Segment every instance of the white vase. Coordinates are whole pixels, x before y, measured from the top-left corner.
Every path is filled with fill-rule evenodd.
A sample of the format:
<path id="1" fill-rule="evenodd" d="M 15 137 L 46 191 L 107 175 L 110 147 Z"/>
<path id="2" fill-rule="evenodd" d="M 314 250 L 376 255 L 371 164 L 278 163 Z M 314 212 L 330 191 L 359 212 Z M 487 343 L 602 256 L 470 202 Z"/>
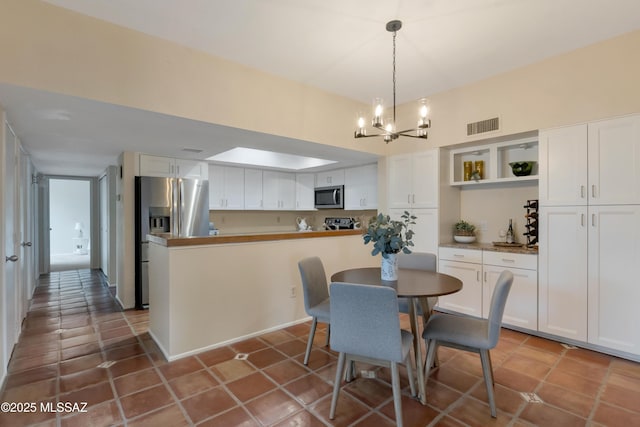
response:
<path id="1" fill-rule="evenodd" d="M 388 254 L 387 253 L 387 257 L 382 257 L 381 266 L 381 279 L 384 281 L 393 281 L 397 280 L 398 261 L 396 253 Z"/>

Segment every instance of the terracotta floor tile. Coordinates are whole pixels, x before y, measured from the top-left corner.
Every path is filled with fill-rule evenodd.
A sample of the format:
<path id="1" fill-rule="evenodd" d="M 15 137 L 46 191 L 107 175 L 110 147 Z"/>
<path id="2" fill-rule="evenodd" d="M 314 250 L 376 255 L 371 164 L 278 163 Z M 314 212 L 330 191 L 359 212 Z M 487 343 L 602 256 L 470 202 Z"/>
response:
<path id="1" fill-rule="evenodd" d="M 227 387 L 241 402 L 245 402 L 265 393 L 276 388 L 276 386 L 273 382 L 260 372 L 256 372 L 231 382 L 227 383 Z"/>
<path id="2" fill-rule="evenodd" d="M 559 368 L 554 368 L 545 380 L 545 382 L 559 386 L 568 391 L 578 391 L 582 394 L 595 398 L 601 387 L 601 383 L 581 376 L 568 373 Z"/>
<path id="3" fill-rule="evenodd" d="M 584 377 L 594 381 L 602 381 L 607 372 L 607 368 L 588 363 L 576 358 L 573 358 L 565 356 L 561 358 L 555 368 L 564 372 Z"/>
<path id="4" fill-rule="evenodd" d="M 252 338 L 250 339 L 231 344 L 230 346 L 235 352 L 240 353 L 250 353 L 268 347 L 266 343 L 257 338 Z"/>
<path id="5" fill-rule="evenodd" d="M 41 401 L 56 395 L 56 388 L 57 382 L 56 378 L 51 378 L 39 382 L 29 383 L 6 389 L 2 395 L 2 400 L 6 402 L 34 402 Z"/>
<path id="6" fill-rule="evenodd" d="M 482 402 L 470 397 L 465 397 L 456 403 L 456 405 L 449 411 L 449 416 L 469 426 L 476 427 L 484 427 L 489 425 L 498 426 L 505 426 L 509 424 L 512 419 L 511 415 L 504 413 L 498 409 L 497 414 L 497 418 L 492 418 L 490 412 L 488 402 Z M 543 427 L 545 424 L 541 424 Z"/>
<path id="7" fill-rule="evenodd" d="M 512 354 L 512 356 L 519 355 L 536 361 L 544 364 L 551 367 L 557 362 L 559 358 L 559 354 L 527 345 L 523 345 L 516 349 Z"/>
<path id="8" fill-rule="evenodd" d="M 364 404 L 371 408 L 376 408 L 393 396 L 393 394 L 391 386 L 385 382 L 375 379 L 369 379 L 359 377 L 348 383 L 342 381 L 340 390 L 340 394 L 347 393 L 357 399 Z M 333 386 L 323 383 L 327 386 L 326 390 L 327 394 L 333 392 Z"/>
<path id="9" fill-rule="evenodd" d="M 333 387 L 321 378 L 313 374 L 310 374 L 294 381 L 284 386 L 285 389 L 299 400 L 299 401 L 305 405 L 309 405 L 321 398 L 332 393 Z"/>
<path id="10" fill-rule="evenodd" d="M 260 339 L 266 342 L 272 346 L 276 346 L 277 345 L 291 340 L 294 336 L 286 331 L 284 330 L 277 330 L 261 335 Z"/>
<path id="11" fill-rule="evenodd" d="M 633 377 L 628 375 L 625 372 L 613 371 L 607 379 L 607 384 L 617 386 L 631 391 L 640 392 L 640 378 Z"/>
<path id="12" fill-rule="evenodd" d="M 100 353 L 101 351 L 100 345 L 96 342 L 92 342 L 64 349 L 61 350 L 60 355 L 61 360 L 67 360 L 96 353 Z"/>
<path id="13" fill-rule="evenodd" d="M 133 336 L 133 333 L 130 327 L 128 325 L 123 327 L 105 330 L 100 331 L 100 338 L 105 341 L 111 339 L 124 337 Z"/>
<path id="14" fill-rule="evenodd" d="M 108 426 L 120 424 L 122 421 L 122 417 L 115 401 L 110 401 L 90 408 L 85 412 L 78 413 L 61 419 L 61 427 Z"/>
<path id="15" fill-rule="evenodd" d="M 137 372 L 124 376 L 118 377 L 113 380 L 115 388 L 119 396 L 124 396 L 159 384 L 163 381 L 155 369 L 148 369 L 146 370 Z"/>
<path id="16" fill-rule="evenodd" d="M 519 371 L 515 371 L 501 367 L 499 368 L 494 368 L 494 380 L 495 384 L 499 384 L 518 392 L 534 392 L 540 381 L 530 376 L 524 374 Z"/>
<path id="17" fill-rule="evenodd" d="M 445 369 L 452 367 L 456 369 L 467 373 L 472 375 L 476 377 L 482 377 L 483 375 L 480 358 L 478 354 L 463 351 L 459 351 L 456 355 L 446 362 Z"/>
<path id="18" fill-rule="evenodd" d="M 596 409 L 593 419 L 595 421 L 611 427 L 623 427 L 636 426 L 640 425 L 640 412 L 634 412 L 604 403 L 600 403 Z"/>
<path id="19" fill-rule="evenodd" d="M 203 369 L 204 367 L 196 357 L 192 356 L 173 361 L 158 368 L 160 371 L 167 380 L 170 381 L 181 376 L 187 375 L 192 373 Z"/>
<path id="20" fill-rule="evenodd" d="M 434 427 L 465 427 L 465 424 L 448 416 L 445 416 L 435 423 Z M 525 427 L 523 426 L 517 426 L 520 427 Z M 514 426 L 515 427 L 516 423 Z"/>
<path id="21" fill-rule="evenodd" d="M 465 393 L 482 378 L 452 368 L 448 365 L 444 365 L 441 367 L 431 372 L 430 379 L 432 379 L 448 386 L 460 392 Z"/>
<path id="22" fill-rule="evenodd" d="M 322 350 L 313 349 L 311 352 L 307 367 L 313 370 L 319 369 L 337 360 L 337 357 L 330 354 Z M 295 357 L 294 359 L 302 365 L 304 360 L 304 355 L 302 354 Z"/>
<path id="23" fill-rule="evenodd" d="M 208 418 L 221 413 L 237 405 L 236 404 L 232 397 L 220 387 L 215 388 L 185 399 L 182 403 L 190 418 L 193 423 L 197 423 Z"/>
<path id="24" fill-rule="evenodd" d="M 493 386 L 497 409 L 508 414 L 516 414 L 520 408 L 524 406 L 525 402 L 519 392 L 510 389 L 498 384 Z M 471 395 L 480 401 L 486 403 L 488 406 L 488 397 L 486 385 L 483 380 L 483 382 L 477 385 L 472 391 Z"/>
<path id="25" fill-rule="evenodd" d="M 331 396 L 322 399 L 311 405 L 311 410 L 321 418 L 322 420 L 330 425 L 338 427 L 348 426 L 352 424 L 357 420 L 364 417 L 369 411 L 368 407 L 353 397 L 346 393 L 340 393 L 338 399 L 336 408 L 335 419 L 331 420 L 329 419 L 331 399 Z"/>
<path id="26" fill-rule="evenodd" d="M 561 343 L 555 341 L 549 340 L 542 338 L 533 336 L 529 336 L 527 340 L 523 343 L 527 347 L 532 347 L 541 350 L 559 355 L 565 351 L 565 349 Z"/>
<path id="27" fill-rule="evenodd" d="M 211 350 L 201 353 L 197 354 L 197 356 L 205 366 L 211 366 L 233 359 L 237 353 L 228 347 L 223 347 Z"/>
<path id="28" fill-rule="evenodd" d="M 391 420 L 384 416 L 378 413 L 373 412 L 369 415 L 363 419 L 354 424 L 353 423 L 353 427 L 371 427 L 369 426 L 384 427 L 384 426 L 391 427 L 396 426 L 395 420 Z M 404 425 L 409 425 L 408 423 Z"/>
<path id="29" fill-rule="evenodd" d="M 549 426 L 553 425 L 570 427 L 571 426 L 582 427 L 586 425 L 586 420 L 570 413 L 542 403 L 529 403 L 525 408 L 519 417 L 523 420 L 539 426 Z"/>
<path id="30" fill-rule="evenodd" d="M 144 355 L 135 356 L 127 359 L 119 360 L 108 368 L 109 371 L 114 378 L 136 372 L 148 369 L 153 365 L 151 361 L 147 355 L 143 354 Z"/>
<path id="31" fill-rule="evenodd" d="M 33 412 L 0 412 L 0 426 L 16 427 L 31 426 L 36 426 L 40 427 L 40 425 L 53 427 L 56 426 L 56 412 L 51 412 L 37 410 Z M 53 424 L 45 424 L 53 420 Z"/>
<path id="32" fill-rule="evenodd" d="M 291 360 L 283 360 L 285 361 L 269 366 L 262 371 L 279 384 L 284 384 L 302 376 L 307 374 L 309 371 L 301 365 Z"/>
<path id="33" fill-rule="evenodd" d="M 551 369 L 549 365 L 530 358 L 522 356 L 517 353 L 514 353 L 503 363 L 501 367 L 514 371 L 523 373 L 523 374 L 541 381 L 548 374 Z"/>
<path id="34" fill-rule="evenodd" d="M 402 411 L 404 426 L 411 427 L 425 426 L 427 425 L 438 416 L 439 412 L 429 406 L 424 406 L 418 401 L 405 395 L 402 395 Z M 380 412 L 395 421 L 396 417 L 393 401 L 390 401 L 380 409 Z"/>
<path id="35" fill-rule="evenodd" d="M 303 322 L 305 323 L 300 323 L 284 328 L 284 330 L 297 337 L 307 337 L 310 330 L 310 322 Z"/>
<path id="36" fill-rule="evenodd" d="M 56 363 L 59 361 L 59 356 L 57 351 L 53 351 L 44 354 L 36 355 L 32 357 L 27 357 L 12 359 L 9 364 L 8 371 L 10 373 L 17 373 L 23 371 L 28 370 L 45 365 Z"/>
<path id="37" fill-rule="evenodd" d="M 294 339 L 289 341 L 283 342 L 275 346 L 276 349 L 290 357 L 302 354 L 306 351 L 306 343 L 298 339 Z"/>
<path id="38" fill-rule="evenodd" d="M 462 395 L 461 393 L 451 388 L 431 379 L 428 379 L 426 387 L 426 398 L 427 404 L 444 411 L 447 408 L 454 402 L 459 399 Z"/>
<path id="39" fill-rule="evenodd" d="M 604 390 L 600 397 L 601 401 L 616 405 L 635 412 L 640 412 L 640 390 L 634 390 L 617 386 L 610 383 L 604 387 Z"/>
<path id="40" fill-rule="evenodd" d="M 180 408 L 176 405 L 172 405 L 143 415 L 131 421 L 127 422 L 127 427 L 155 427 L 166 426 L 177 427 L 188 426 L 190 425 Z"/>
<path id="41" fill-rule="evenodd" d="M 59 401 L 70 402 L 86 402 L 89 408 L 107 401 L 113 400 L 115 396 L 114 395 L 111 386 L 109 382 L 103 382 L 98 384 L 91 386 L 65 394 L 59 396 Z"/>
<path id="42" fill-rule="evenodd" d="M 50 364 L 13 374 L 7 375 L 5 386 L 7 390 L 14 387 L 57 377 L 59 368 L 57 364 Z"/>
<path id="43" fill-rule="evenodd" d="M 93 353 L 88 355 L 79 357 L 65 361 L 60 363 L 60 374 L 64 376 L 86 370 L 95 368 L 99 365 L 105 361 L 101 353 Z"/>
<path id="44" fill-rule="evenodd" d="M 187 375 L 181 376 L 169 382 L 169 385 L 179 399 L 181 400 L 185 398 L 212 388 L 218 386 L 219 382 L 210 374 L 205 370 L 200 370 Z"/>
<path id="45" fill-rule="evenodd" d="M 130 419 L 170 404 L 175 402 L 164 385 L 159 385 L 154 387 L 131 394 L 120 399 L 124 413 L 127 419 Z"/>
<path id="46" fill-rule="evenodd" d="M 640 379 L 640 363 L 630 361 L 622 359 L 617 358 L 613 358 L 611 362 L 611 366 L 612 372 L 616 373 L 620 373 L 629 377 L 638 378 Z"/>
<path id="47" fill-rule="evenodd" d="M 60 391 L 63 393 L 83 388 L 87 386 L 96 384 L 104 381 L 108 381 L 109 379 L 106 369 L 100 368 L 94 368 L 60 377 Z"/>
<path id="48" fill-rule="evenodd" d="M 246 410 L 240 407 L 237 407 L 197 425 L 200 427 L 220 427 L 224 426 L 245 427 L 260 427 L 260 425 L 248 414 Z M 300 423 L 296 424 L 292 422 L 289 426 L 307 426 L 311 427 L 311 424 Z M 321 426 L 324 427 L 323 423 Z"/>
<path id="49" fill-rule="evenodd" d="M 302 408 L 300 404 L 280 390 L 275 390 L 259 397 L 245 405 L 246 409 L 262 423 L 266 425 L 274 423 L 296 412 Z"/>
<path id="50" fill-rule="evenodd" d="M 105 356 L 107 360 L 113 361 L 117 361 L 139 355 L 143 355 L 145 352 L 145 350 L 140 344 L 136 343 L 137 344 L 127 345 L 110 349 L 105 351 Z"/>
<path id="51" fill-rule="evenodd" d="M 250 354 L 248 360 L 254 365 L 258 368 L 261 369 L 274 364 L 282 361 L 286 359 L 286 356 L 279 352 L 271 348 L 267 348 L 255 352 Z"/>
<path id="52" fill-rule="evenodd" d="M 558 407 L 583 418 L 588 418 L 595 403 L 595 398 L 580 393 L 580 391 L 575 389 L 570 392 L 563 388 L 548 383 L 544 383 L 541 388 L 536 391 L 537 395 L 546 403 Z"/>
<path id="53" fill-rule="evenodd" d="M 575 359 L 587 363 L 591 365 L 596 365 L 604 369 L 608 368 L 611 362 L 612 357 L 598 352 L 580 348 L 577 348 L 569 350 L 565 353 L 565 357 Z"/>
<path id="54" fill-rule="evenodd" d="M 256 370 L 245 361 L 232 359 L 226 362 L 223 362 L 209 368 L 219 380 L 223 382 L 227 382 L 232 381 L 250 374 Z"/>

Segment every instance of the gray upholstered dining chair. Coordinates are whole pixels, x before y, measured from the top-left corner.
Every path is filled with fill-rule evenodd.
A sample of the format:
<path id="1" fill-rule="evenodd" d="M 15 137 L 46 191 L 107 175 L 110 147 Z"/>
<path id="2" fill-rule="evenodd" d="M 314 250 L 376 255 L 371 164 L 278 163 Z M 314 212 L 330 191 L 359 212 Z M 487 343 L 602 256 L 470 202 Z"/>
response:
<path id="1" fill-rule="evenodd" d="M 329 344 L 330 324 L 330 300 L 325 271 L 322 262 L 319 257 L 310 257 L 299 261 L 298 265 L 301 277 L 303 291 L 305 311 L 309 316 L 313 316 L 303 364 L 307 365 L 309 360 L 311 350 L 318 322 L 327 323 L 327 337 L 325 345 Z"/>
<path id="2" fill-rule="evenodd" d="M 493 370 L 491 365 L 490 350 L 496 346 L 500 335 L 502 319 L 507 299 L 513 280 L 513 274 L 505 269 L 498 278 L 491 299 L 489 315 L 487 319 L 483 319 L 439 313 L 432 316 L 429 320 L 422 335 L 428 348 L 426 360 L 425 378 L 427 378 L 438 346 L 442 345 L 468 351 L 479 353 L 492 417 L 496 417 L 496 408 L 494 390 Z"/>
<path id="3" fill-rule="evenodd" d="M 398 267 L 400 268 L 431 271 L 437 271 L 437 258 L 435 254 L 423 252 L 413 252 L 408 254 L 403 253 L 399 253 L 397 258 L 398 260 Z M 402 313 L 409 313 L 409 298 L 400 297 L 398 298 L 399 310 Z M 437 303 L 438 299 L 436 296 L 432 298 L 427 298 L 427 302 L 430 314 Z M 418 313 L 422 312 L 420 306 L 418 308 Z"/>
<path id="4" fill-rule="evenodd" d="M 394 405 L 397 425 L 402 427 L 402 417 L 401 394 L 398 363 L 406 364 L 412 396 L 416 394 L 410 354 L 414 336 L 407 331 L 401 330 L 398 313 L 397 294 L 392 287 L 334 282 L 330 285 L 332 333 L 330 339 L 331 349 L 339 353 L 329 419 L 333 419 L 335 415 L 339 391 L 343 374 L 349 379 L 353 361 L 359 361 L 389 367 L 391 371 Z"/>

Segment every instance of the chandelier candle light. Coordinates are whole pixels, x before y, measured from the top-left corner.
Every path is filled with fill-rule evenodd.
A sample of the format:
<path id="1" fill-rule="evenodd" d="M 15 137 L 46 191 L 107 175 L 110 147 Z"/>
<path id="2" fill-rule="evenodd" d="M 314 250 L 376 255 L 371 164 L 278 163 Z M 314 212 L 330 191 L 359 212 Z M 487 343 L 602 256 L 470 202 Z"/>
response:
<path id="1" fill-rule="evenodd" d="M 367 135 L 364 116 L 359 116 L 357 124 L 358 128 L 354 133 L 355 138 L 382 136 L 385 142 L 388 143 L 402 136 L 425 139 L 428 137 L 427 129 L 429 129 L 431 124 L 430 119 L 427 118 L 428 112 L 428 108 L 426 99 L 420 100 L 419 115 L 417 126 L 415 129 L 409 129 L 400 131 L 396 131 L 396 38 L 397 32 L 402 26 L 402 22 L 398 20 L 394 20 L 386 23 L 386 30 L 393 33 L 393 117 L 385 121 L 382 116 L 384 112 L 383 100 L 380 98 L 375 98 L 373 104 L 373 111 L 372 126 L 384 133 Z"/>

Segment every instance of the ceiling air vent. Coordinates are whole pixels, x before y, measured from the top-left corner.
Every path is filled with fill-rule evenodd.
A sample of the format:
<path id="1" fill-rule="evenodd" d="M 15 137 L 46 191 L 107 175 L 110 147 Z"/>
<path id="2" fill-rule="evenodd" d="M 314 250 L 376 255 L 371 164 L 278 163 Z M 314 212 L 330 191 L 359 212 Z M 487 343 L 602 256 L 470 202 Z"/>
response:
<path id="1" fill-rule="evenodd" d="M 202 149 L 190 148 L 182 148 L 182 151 L 197 154 L 202 153 L 203 151 Z"/>
<path id="2" fill-rule="evenodd" d="M 475 135 L 493 131 L 499 130 L 499 117 L 493 118 L 467 124 L 467 136 Z"/>

